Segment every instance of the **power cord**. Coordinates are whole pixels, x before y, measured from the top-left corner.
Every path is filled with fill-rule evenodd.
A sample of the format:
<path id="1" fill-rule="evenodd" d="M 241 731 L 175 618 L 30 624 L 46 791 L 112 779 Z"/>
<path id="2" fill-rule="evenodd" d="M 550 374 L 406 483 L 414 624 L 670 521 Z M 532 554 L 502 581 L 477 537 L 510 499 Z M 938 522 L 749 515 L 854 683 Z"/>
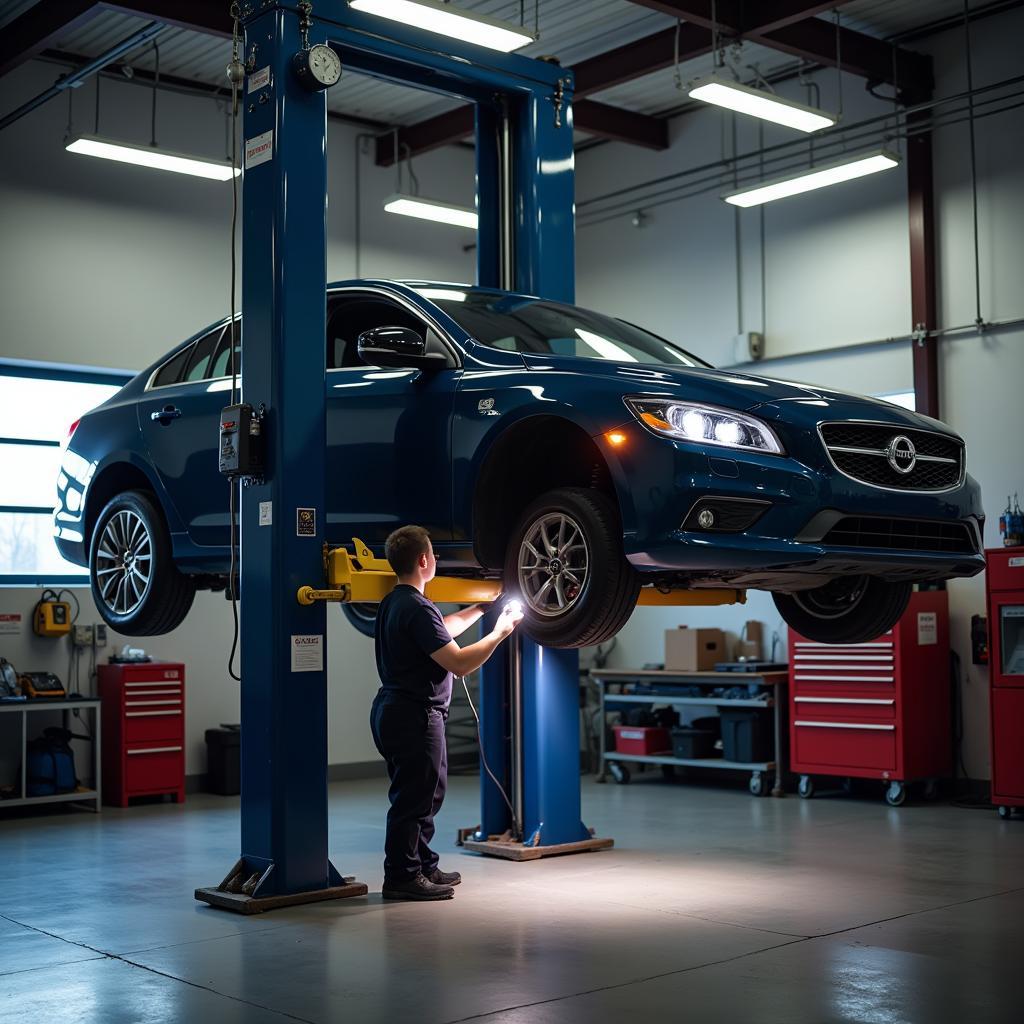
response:
<path id="1" fill-rule="evenodd" d="M 520 841 L 522 837 L 519 833 L 519 828 L 514 808 L 504 788 L 492 771 L 486 759 L 482 737 L 479 716 L 471 698 L 465 676 L 458 676 L 461 682 L 476 724 L 476 729 L 481 761 L 487 774 L 501 794 L 510 812 L 511 831 L 513 840 Z"/>

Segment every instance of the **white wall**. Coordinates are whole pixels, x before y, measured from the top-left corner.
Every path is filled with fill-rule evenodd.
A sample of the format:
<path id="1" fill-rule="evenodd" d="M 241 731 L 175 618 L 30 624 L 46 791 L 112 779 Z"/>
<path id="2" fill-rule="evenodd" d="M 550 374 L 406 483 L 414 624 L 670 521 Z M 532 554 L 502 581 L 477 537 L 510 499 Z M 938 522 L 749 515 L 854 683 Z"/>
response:
<path id="1" fill-rule="evenodd" d="M 643 228 L 632 227 L 629 215 L 591 228 L 581 216 L 577 264 L 577 300 L 647 324 L 719 365 L 734 362 L 731 338 L 738 330 L 765 330 L 768 361 L 753 371 L 876 395 L 912 389 L 911 351 L 907 341 L 853 349 L 841 346 L 908 335 L 911 322 L 905 173 L 898 170 L 771 205 L 765 209 L 766 322 L 761 322 L 761 271 L 758 211 L 741 211 L 740 275 L 737 281 L 733 212 L 712 193 L 650 209 Z M 939 346 L 941 416 L 966 439 L 969 471 L 981 484 L 987 513 L 986 545 L 999 546 L 997 521 L 1008 494 L 1024 488 L 1016 425 L 1024 374 L 1024 329 L 1017 327 L 943 339 Z M 976 122 L 983 320 L 1024 317 L 1020 267 L 1024 261 L 1024 112 L 1018 110 Z M 940 326 L 957 327 L 975 320 L 973 245 L 967 124 L 938 130 L 934 142 Z M 712 160 L 722 152 L 721 113 L 709 110 L 673 120 L 670 150 L 652 154 L 614 143 L 581 153 L 576 166 L 580 215 L 594 196 Z M 638 609 L 620 636 L 610 663 L 622 666 L 662 661 L 664 629 L 680 623 L 723 626 L 735 635 L 749 617 L 766 623 L 766 639 L 781 623 L 768 596 L 754 593 L 745 607 L 694 610 Z M 972 778 L 989 778 L 987 670 L 970 665 L 970 616 L 984 611 L 984 576 L 949 584 L 953 642 L 965 669 L 965 761 Z M 1024 12 L 1012 11 L 971 25 L 976 87 L 1020 74 L 1019 49 L 1011 42 L 1024 34 Z M 914 45 L 934 55 L 938 98 L 966 88 L 960 28 Z M 847 123 L 887 109 L 847 76 L 843 87 Z M 819 73 L 823 108 L 836 109 L 835 73 Z M 754 148 L 757 134 L 747 125 L 740 127 L 738 152 Z M 806 101 L 806 93 L 794 81 L 778 87 L 781 94 Z M 782 139 L 778 132 L 766 132 L 766 144 Z M 823 347 L 836 349 L 825 355 L 803 355 Z M 737 311 L 737 292 L 742 296 L 743 317 Z"/>
<path id="2" fill-rule="evenodd" d="M 0 357 L 129 369 L 142 369 L 177 342 L 229 311 L 231 185 L 180 177 L 68 154 L 62 149 L 68 108 L 63 99 L 47 104 L 0 134 Z M 230 606 L 220 594 L 200 593 L 184 625 L 169 635 L 132 641 L 158 658 L 184 661 L 187 667 L 187 774 L 205 772 L 204 729 L 239 720 L 239 690 L 225 669 L 232 636 Z M 463 251 L 473 233 L 383 213 L 382 200 L 396 189 L 394 171 L 375 168 L 371 154 L 362 156 L 362 275 L 472 281 L 475 253 Z M 378 685 L 371 641 L 357 634 L 333 607 L 328 617 L 329 759 L 331 765 L 377 761 L 368 729 L 369 704 Z M 328 277 L 333 280 L 355 276 L 353 176 L 358 128 L 329 123 Z M 223 158 L 227 147 L 224 116 L 211 101 L 161 92 L 158 101 L 158 140 L 162 146 L 200 156 Z M 447 201 L 473 205 L 473 152 L 452 146 L 414 161 L 423 193 Z M 102 82 L 100 132 L 127 141 L 149 142 L 149 91 L 134 85 Z M 39 639 L 27 631 L 20 638 L 0 637 L 0 653 L 22 670 L 50 670 L 67 679 L 68 642 Z M 5 113 L 51 85 L 61 69 L 35 62 L 2 79 L 0 107 Z M 39 592 L 22 588 L 1 588 L 0 611 L 29 613 Z M 93 83 L 75 95 L 75 126 L 80 131 L 93 131 Z M 76 590 L 83 606 L 81 622 L 100 622 L 87 590 Z M 111 645 L 126 642 L 111 633 Z"/>

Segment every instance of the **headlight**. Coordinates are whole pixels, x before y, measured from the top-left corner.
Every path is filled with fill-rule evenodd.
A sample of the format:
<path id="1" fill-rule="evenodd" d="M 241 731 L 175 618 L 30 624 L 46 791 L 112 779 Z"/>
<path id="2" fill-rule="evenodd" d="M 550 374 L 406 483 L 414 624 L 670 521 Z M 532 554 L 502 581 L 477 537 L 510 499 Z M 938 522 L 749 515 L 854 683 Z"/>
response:
<path id="1" fill-rule="evenodd" d="M 775 434 L 767 424 L 751 416 L 700 404 L 681 402 L 669 399 L 625 398 L 626 405 L 639 420 L 656 433 L 681 441 L 777 454 L 783 454 L 782 445 Z"/>

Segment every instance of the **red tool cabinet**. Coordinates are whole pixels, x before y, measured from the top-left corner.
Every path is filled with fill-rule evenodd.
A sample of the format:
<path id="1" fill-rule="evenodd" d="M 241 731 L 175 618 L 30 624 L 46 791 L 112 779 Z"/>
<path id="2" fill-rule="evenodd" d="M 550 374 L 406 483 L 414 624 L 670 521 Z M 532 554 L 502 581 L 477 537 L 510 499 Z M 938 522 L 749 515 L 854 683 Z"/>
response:
<path id="1" fill-rule="evenodd" d="M 947 777 L 951 766 L 948 597 L 945 591 L 914 592 L 905 613 L 891 631 L 865 644 L 833 645 L 812 642 L 789 630 L 790 695 L 790 770 L 801 775 L 799 792 L 802 797 L 813 796 L 815 775 L 849 778 L 874 778 L 890 781 L 885 799 L 894 806 L 904 803 L 906 782 L 925 780 L 933 791 L 937 779 Z"/>
<path id="2" fill-rule="evenodd" d="M 990 663 L 990 713 L 992 772 L 992 803 L 998 806 L 1000 817 L 1008 818 L 1012 807 L 1024 807 L 1024 683 L 1024 547 L 988 549 L 986 578 Z"/>
<path id="3" fill-rule="evenodd" d="M 105 803 L 126 807 L 131 797 L 171 793 L 179 803 L 185 800 L 184 775 L 185 670 L 183 664 L 153 662 L 98 665 L 98 683 L 102 706 L 103 749 L 102 753 L 103 795 Z"/>

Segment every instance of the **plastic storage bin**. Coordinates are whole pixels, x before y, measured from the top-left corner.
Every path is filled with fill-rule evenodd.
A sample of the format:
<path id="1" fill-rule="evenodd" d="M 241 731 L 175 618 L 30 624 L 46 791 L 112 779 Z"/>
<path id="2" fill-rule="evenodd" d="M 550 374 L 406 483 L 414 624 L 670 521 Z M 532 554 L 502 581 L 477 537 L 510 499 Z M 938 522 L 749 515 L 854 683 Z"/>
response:
<path id="1" fill-rule="evenodd" d="M 768 714 L 760 709 L 738 708 L 731 709 L 720 705 L 720 712 L 723 746 L 723 756 L 725 760 L 745 764 L 770 761 L 772 757 L 772 723 Z"/>
<path id="2" fill-rule="evenodd" d="M 716 736 L 714 732 L 710 730 L 688 727 L 678 727 L 671 730 L 673 755 L 682 759 L 697 759 L 710 758 L 716 756 L 715 748 Z"/>
<path id="3" fill-rule="evenodd" d="M 660 727 L 640 727 L 617 725 L 615 729 L 615 751 L 622 753 L 642 755 L 664 754 L 670 752 L 672 748 L 672 743 L 668 729 Z"/>
<path id="4" fill-rule="evenodd" d="M 240 729 L 216 728 L 204 731 L 207 749 L 207 768 L 206 791 L 220 795 L 238 795 L 240 791 Z"/>

